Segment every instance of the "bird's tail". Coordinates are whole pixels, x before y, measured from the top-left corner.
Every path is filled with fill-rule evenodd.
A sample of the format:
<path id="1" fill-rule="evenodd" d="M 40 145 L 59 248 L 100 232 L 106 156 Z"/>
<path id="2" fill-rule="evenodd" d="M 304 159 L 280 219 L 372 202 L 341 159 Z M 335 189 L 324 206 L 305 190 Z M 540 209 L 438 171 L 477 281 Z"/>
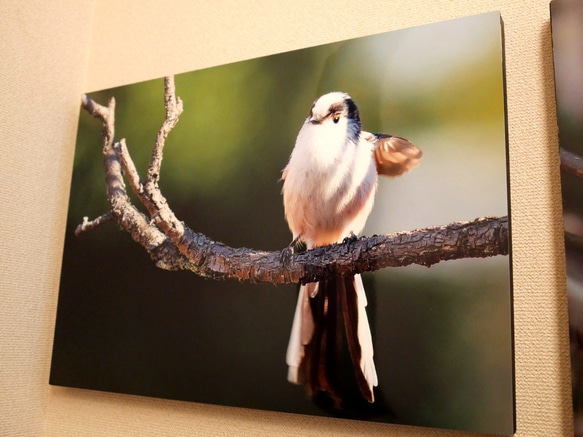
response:
<path id="1" fill-rule="evenodd" d="M 347 349 L 354 375 L 360 392 L 364 398 L 370 402 L 374 402 L 373 387 L 378 385 L 377 376 L 373 358 L 372 338 L 365 308 L 367 304 L 364 288 L 360 275 L 344 277 L 340 276 L 317 283 L 308 284 L 300 288 L 286 360 L 289 367 L 288 380 L 293 383 L 305 385 L 310 396 L 319 392 L 325 392 L 337 403 L 341 403 L 346 371 L 342 363 L 342 358 Z"/>

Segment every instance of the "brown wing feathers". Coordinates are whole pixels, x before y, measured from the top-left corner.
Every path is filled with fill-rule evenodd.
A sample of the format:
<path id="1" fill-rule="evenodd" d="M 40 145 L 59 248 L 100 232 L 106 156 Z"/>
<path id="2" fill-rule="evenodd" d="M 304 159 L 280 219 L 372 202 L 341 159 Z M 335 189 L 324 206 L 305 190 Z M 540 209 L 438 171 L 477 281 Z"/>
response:
<path id="1" fill-rule="evenodd" d="M 373 133 L 368 135 L 367 140 L 375 143 L 374 154 L 378 174 L 386 176 L 398 176 L 414 168 L 419 162 L 422 156 L 422 151 L 409 141 L 403 138 L 384 134 Z"/>

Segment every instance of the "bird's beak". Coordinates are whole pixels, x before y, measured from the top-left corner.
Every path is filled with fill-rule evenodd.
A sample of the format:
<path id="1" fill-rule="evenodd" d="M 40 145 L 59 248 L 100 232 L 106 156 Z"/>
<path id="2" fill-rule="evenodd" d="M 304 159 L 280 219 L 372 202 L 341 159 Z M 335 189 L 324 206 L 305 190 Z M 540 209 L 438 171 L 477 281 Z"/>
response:
<path id="1" fill-rule="evenodd" d="M 312 124 L 318 124 L 321 122 L 318 119 L 313 116 L 310 116 L 308 119 L 308 121 Z"/>

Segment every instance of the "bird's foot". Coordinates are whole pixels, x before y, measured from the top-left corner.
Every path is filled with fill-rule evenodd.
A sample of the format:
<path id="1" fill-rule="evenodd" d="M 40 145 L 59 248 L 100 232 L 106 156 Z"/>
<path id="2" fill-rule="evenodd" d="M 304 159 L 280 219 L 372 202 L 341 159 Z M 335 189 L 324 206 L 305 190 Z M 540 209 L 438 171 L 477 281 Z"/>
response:
<path id="1" fill-rule="evenodd" d="M 292 255 L 297 252 L 297 249 L 301 249 L 300 235 L 292 240 L 290 244 L 280 252 L 280 261 L 284 266 L 288 266 L 291 261 Z"/>
<path id="2" fill-rule="evenodd" d="M 344 238 L 342 243 L 345 244 L 354 242 L 358 240 L 357 234 L 356 236 L 352 231 L 350 234 L 350 235 Z"/>
<path id="3" fill-rule="evenodd" d="M 294 253 L 294 249 L 293 245 L 290 245 L 286 247 L 280 252 L 280 261 L 284 266 L 288 266 L 290 264 L 291 258 Z"/>

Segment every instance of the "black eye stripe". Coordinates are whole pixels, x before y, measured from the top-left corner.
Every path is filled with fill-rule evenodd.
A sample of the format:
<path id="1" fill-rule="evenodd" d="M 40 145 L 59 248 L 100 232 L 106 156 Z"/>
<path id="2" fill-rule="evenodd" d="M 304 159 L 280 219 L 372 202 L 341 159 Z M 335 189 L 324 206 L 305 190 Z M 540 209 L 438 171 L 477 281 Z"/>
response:
<path id="1" fill-rule="evenodd" d="M 345 110 L 345 105 L 342 103 L 337 103 L 332 105 L 331 105 L 328 111 L 328 114 L 331 115 L 338 112 L 343 112 L 344 108 Z"/>
<path id="2" fill-rule="evenodd" d="M 337 114 L 342 115 L 341 112 L 342 111 L 331 111 L 324 117 L 327 118 L 332 118 Z"/>
<path id="3" fill-rule="evenodd" d="M 335 113 L 342 112 L 346 111 L 347 118 L 360 122 L 360 116 L 359 111 L 355 103 L 351 98 L 347 98 L 342 102 L 331 105 L 326 116 L 327 117 L 333 116 Z"/>
<path id="4" fill-rule="evenodd" d="M 360 118 L 359 111 L 354 101 L 350 98 L 349 98 L 345 100 L 345 101 L 347 108 L 348 114 L 348 118 L 360 122 Z"/>
<path id="5" fill-rule="evenodd" d="M 315 101 L 312 105 L 312 106 L 309 113 L 309 117 L 312 117 L 313 115 L 313 110 L 316 104 L 316 103 Z"/>

